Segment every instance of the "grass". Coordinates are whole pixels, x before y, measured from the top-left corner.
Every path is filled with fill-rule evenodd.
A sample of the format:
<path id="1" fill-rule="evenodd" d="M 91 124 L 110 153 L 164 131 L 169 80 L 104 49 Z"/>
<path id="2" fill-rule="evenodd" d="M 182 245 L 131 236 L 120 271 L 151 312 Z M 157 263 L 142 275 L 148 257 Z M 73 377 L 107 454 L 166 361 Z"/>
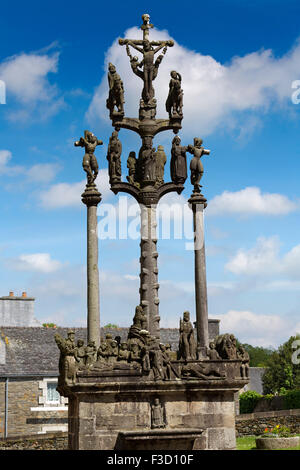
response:
<path id="1" fill-rule="evenodd" d="M 256 450 L 256 444 L 255 442 L 256 436 L 246 436 L 242 437 L 238 437 L 237 440 L 237 450 Z M 279 449 L 282 450 L 300 450 L 300 444 L 299 446 L 286 449 Z M 299 436 L 300 434 L 296 434 Z"/>

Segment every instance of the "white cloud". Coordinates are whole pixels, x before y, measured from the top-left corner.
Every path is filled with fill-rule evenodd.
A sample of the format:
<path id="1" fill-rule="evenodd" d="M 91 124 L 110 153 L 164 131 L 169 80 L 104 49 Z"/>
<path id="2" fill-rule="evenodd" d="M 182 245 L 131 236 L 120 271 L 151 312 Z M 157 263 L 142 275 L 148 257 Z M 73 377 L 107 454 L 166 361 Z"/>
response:
<path id="1" fill-rule="evenodd" d="M 241 274 L 253 276 L 285 276 L 289 278 L 300 278 L 300 244 L 294 247 L 284 255 L 280 256 L 279 252 L 280 244 L 278 237 L 272 237 L 268 238 L 260 237 L 254 247 L 248 250 L 240 249 L 225 266 L 226 269 L 235 274 Z"/>
<path id="2" fill-rule="evenodd" d="M 240 129 L 241 134 L 253 130 L 260 122 L 254 114 L 258 111 L 267 111 L 273 103 L 280 106 L 291 99 L 291 84 L 298 75 L 300 56 L 300 43 L 296 44 L 294 48 L 281 57 L 275 57 L 271 50 L 262 50 L 250 53 L 242 57 L 235 57 L 226 64 L 222 64 L 210 56 L 186 49 L 175 41 L 175 46 L 169 49 L 161 65 L 158 76 L 154 83 L 155 90 L 158 103 L 158 117 L 166 117 L 165 104 L 168 93 L 169 74 L 171 70 L 175 70 L 182 74 L 182 84 L 184 92 L 184 124 L 185 132 L 191 135 L 206 135 L 212 132 L 219 126 Z M 126 116 L 136 116 L 138 112 L 139 100 L 138 90 L 142 91 L 142 80 L 132 73 L 125 48 L 120 46 L 116 40 L 107 51 L 105 63 L 105 72 L 109 61 L 114 64 L 124 83 L 125 93 L 125 108 Z M 108 93 L 107 77 L 104 76 L 99 86 L 96 90 L 87 113 L 89 121 L 95 123 L 100 117 L 108 122 L 108 113 L 105 104 Z M 151 32 L 151 39 L 171 39 L 167 31 L 160 31 L 154 28 Z M 124 38 L 141 38 L 141 31 L 137 28 L 131 28 L 125 32 Z M 133 55 L 140 53 L 134 51 Z"/>
<path id="3" fill-rule="evenodd" d="M 279 262 L 277 258 L 279 251 L 279 241 L 277 237 L 267 238 L 259 237 L 256 244 L 253 248 L 249 250 L 240 249 L 236 254 L 225 266 L 226 269 L 236 274 L 258 275 L 263 275 L 273 273 L 279 269 Z"/>
<path id="4" fill-rule="evenodd" d="M 48 183 L 53 180 L 57 173 L 60 167 L 56 164 L 47 163 L 43 164 L 38 164 L 34 165 L 26 171 L 26 175 L 29 181 L 41 183 Z"/>
<path id="5" fill-rule="evenodd" d="M 58 65 L 59 53 L 57 52 L 51 54 L 23 53 L 9 57 L 0 64 L 0 78 L 5 82 L 8 96 L 7 102 L 10 95 L 14 97 L 20 107 L 9 112 L 9 118 L 12 120 L 25 122 L 28 117 L 41 119 L 45 119 L 58 111 L 63 104 L 63 100 L 58 97 L 58 93 L 56 85 L 51 84 L 48 77 L 52 73 L 57 73 Z"/>
<path id="6" fill-rule="evenodd" d="M 11 151 L 5 150 L 0 150 L 0 174 L 12 177 L 22 174 L 22 183 L 30 183 L 34 182 L 39 183 L 48 183 L 53 180 L 60 168 L 60 165 L 53 163 L 46 163 L 36 164 L 32 166 L 27 168 L 23 166 L 19 165 L 11 165 L 12 155 Z"/>
<path id="7" fill-rule="evenodd" d="M 220 325 L 221 333 L 232 333 L 243 343 L 247 343 L 256 346 L 269 347 L 270 345 L 277 347 L 284 342 L 288 340 L 289 337 L 300 331 L 300 323 L 295 322 L 294 318 L 281 316 L 272 314 L 260 314 L 249 311 L 243 311 L 231 310 L 226 313 L 219 315 L 214 315 L 214 318 L 221 320 Z"/>
<path id="8" fill-rule="evenodd" d="M 40 192 L 40 205 L 47 209 L 56 209 L 68 207 L 82 207 L 81 196 L 85 188 L 86 180 L 74 183 L 58 183 L 53 185 L 47 190 Z M 101 194 L 102 200 L 104 200 L 113 194 L 110 189 L 108 177 L 108 173 L 106 169 L 101 169 L 99 173 L 96 183 Z"/>
<path id="9" fill-rule="evenodd" d="M 49 189 L 41 192 L 40 195 L 40 205 L 46 209 L 53 209 L 69 207 L 80 207 L 81 201 L 81 194 L 83 193 L 86 182 L 84 179 L 83 181 L 75 183 L 60 183 L 52 185 Z"/>
<path id="10" fill-rule="evenodd" d="M 52 260 L 50 254 L 46 253 L 35 253 L 33 254 L 23 254 L 16 258 L 8 260 L 8 266 L 12 269 L 18 271 L 31 271 L 43 273 L 50 273 L 58 270 L 62 267 L 62 263 L 56 260 Z"/>
<path id="11" fill-rule="evenodd" d="M 0 150 L 0 174 L 3 173 L 5 173 L 7 169 L 7 163 L 11 160 L 12 156 L 12 154 L 10 151 L 6 150 Z"/>
<path id="12" fill-rule="evenodd" d="M 220 195 L 215 196 L 209 203 L 207 209 L 207 215 L 221 215 L 234 214 L 246 216 L 253 215 L 270 215 L 268 216 L 285 215 L 299 208 L 300 205 L 290 200 L 285 196 L 277 193 L 262 193 L 260 189 L 256 187 L 247 187 L 247 188 L 234 192 L 225 191 Z"/>

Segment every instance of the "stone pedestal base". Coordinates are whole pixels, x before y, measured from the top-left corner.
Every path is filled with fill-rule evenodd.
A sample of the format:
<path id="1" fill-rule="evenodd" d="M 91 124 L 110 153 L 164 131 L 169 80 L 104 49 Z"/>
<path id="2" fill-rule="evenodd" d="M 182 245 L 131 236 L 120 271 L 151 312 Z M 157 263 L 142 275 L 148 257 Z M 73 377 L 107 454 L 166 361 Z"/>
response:
<path id="1" fill-rule="evenodd" d="M 162 381 L 148 381 L 143 377 L 133 373 L 131 376 L 101 377 L 81 373 L 75 385 L 64 385 L 59 387 L 60 393 L 69 398 L 69 449 L 76 450 L 191 450 L 206 449 L 211 450 L 236 449 L 235 429 L 235 407 L 234 394 L 243 387 L 249 380 L 215 378 L 204 380 L 198 379 Z M 153 406 L 160 404 L 161 416 L 160 421 L 153 418 Z M 155 428 L 158 421 L 160 423 L 159 429 Z"/>

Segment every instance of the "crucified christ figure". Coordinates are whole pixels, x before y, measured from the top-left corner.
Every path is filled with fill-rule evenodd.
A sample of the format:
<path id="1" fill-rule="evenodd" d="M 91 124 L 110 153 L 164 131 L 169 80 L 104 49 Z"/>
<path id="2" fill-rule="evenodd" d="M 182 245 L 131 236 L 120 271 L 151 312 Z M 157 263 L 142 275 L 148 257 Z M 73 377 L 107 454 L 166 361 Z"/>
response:
<path id="1" fill-rule="evenodd" d="M 143 87 L 142 97 L 145 103 L 148 103 L 154 96 L 154 90 L 151 82 L 156 78 L 159 66 L 168 47 L 172 47 L 174 45 L 174 41 L 170 40 L 164 41 L 149 41 L 149 30 L 154 27 L 149 22 L 150 18 L 148 14 L 142 15 L 143 23 L 141 27 L 143 34 L 143 40 L 119 39 L 119 45 L 126 45 L 127 53 L 130 59 L 131 66 L 134 73 L 138 76 L 143 79 L 144 83 L 144 89 Z M 142 61 L 138 64 L 138 58 L 131 55 L 130 52 L 129 45 L 143 55 Z M 164 48 L 163 54 L 158 56 L 155 62 L 154 61 L 156 53 Z"/>

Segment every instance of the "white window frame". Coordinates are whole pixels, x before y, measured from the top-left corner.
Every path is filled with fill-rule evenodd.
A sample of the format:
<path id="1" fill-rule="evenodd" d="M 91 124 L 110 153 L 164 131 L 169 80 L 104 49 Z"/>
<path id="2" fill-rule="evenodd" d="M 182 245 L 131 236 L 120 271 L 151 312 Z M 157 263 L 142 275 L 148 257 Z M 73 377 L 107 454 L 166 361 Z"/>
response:
<path id="1" fill-rule="evenodd" d="M 68 398 L 61 396 L 58 401 L 49 401 L 47 393 L 49 383 L 53 383 L 57 384 L 58 380 L 57 378 L 43 378 L 39 383 L 38 387 L 42 392 L 38 399 L 38 407 L 31 408 L 31 411 L 38 411 L 45 410 L 43 411 L 58 410 L 67 410 Z"/>

